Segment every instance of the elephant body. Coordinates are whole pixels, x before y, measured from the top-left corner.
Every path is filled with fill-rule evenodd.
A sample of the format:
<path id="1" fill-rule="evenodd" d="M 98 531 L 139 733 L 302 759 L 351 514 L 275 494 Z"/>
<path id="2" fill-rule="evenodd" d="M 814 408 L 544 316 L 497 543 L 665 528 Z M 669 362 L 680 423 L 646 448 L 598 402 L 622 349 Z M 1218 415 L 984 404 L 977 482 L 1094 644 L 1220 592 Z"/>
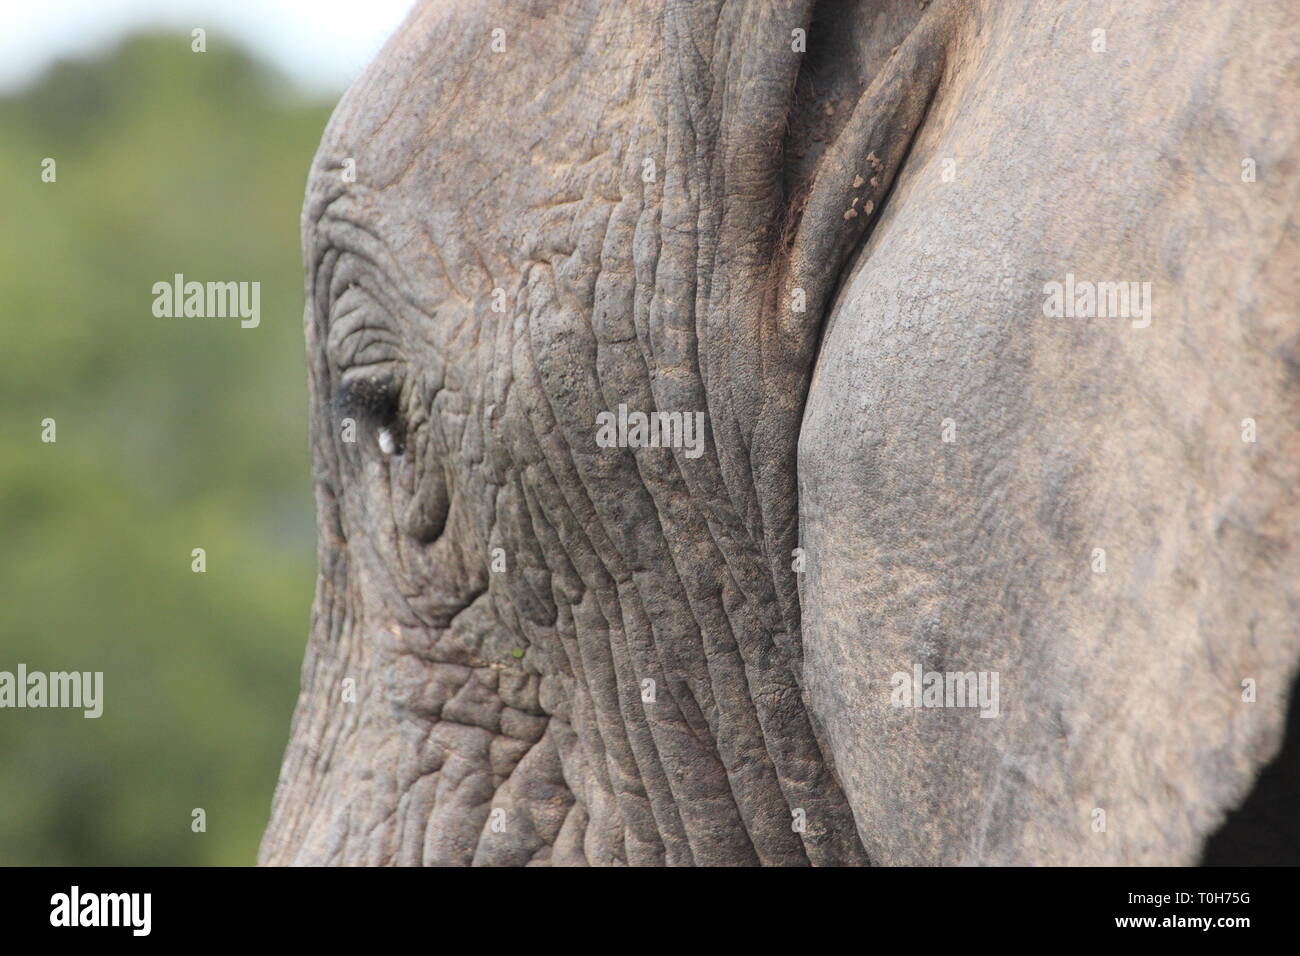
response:
<path id="1" fill-rule="evenodd" d="M 537 864 L 1187 863 L 1279 747 L 1288 691 L 1299 660 L 1300 333 L 1296 323 L 1296 37 L 1285 4 L 951 2 L 485 1 L 421 4 L 336 110 L 311 171 L 303 225 L 320 575 L 299 703 L 262 853 L 262 863 Z M 617 412 L 704 414 L 703 448 L 597 441 L 598 422 Z M 997 708 L 900 706 L 916 674 L 970 674 Z M 1133 294 L 1125 314 L 1093 317 L 1083 290 Z M 1072 293 L 1068 316 L 1051 314 L 1056 286 Z"/>

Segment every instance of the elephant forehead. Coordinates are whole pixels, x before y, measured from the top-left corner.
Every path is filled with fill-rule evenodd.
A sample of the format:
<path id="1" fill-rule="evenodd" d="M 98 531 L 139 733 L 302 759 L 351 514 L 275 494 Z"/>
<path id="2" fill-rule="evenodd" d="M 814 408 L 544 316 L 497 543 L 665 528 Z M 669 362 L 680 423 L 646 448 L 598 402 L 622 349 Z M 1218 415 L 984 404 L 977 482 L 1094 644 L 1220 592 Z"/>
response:
<path id="1" fill-rule="evenodd" d="M 626 6 L 572 2 L 546 5 L 540 14 L 526 4 L 423 4 L 341 102 L 327 129 L 314 171 L 308 211 L 309 219 L 338 192 L 338 172 L 349 158 L 355 162 L 357 185 L 374 193 L 374 213 L 398 221 L 412 217 L 441 228 L 453 221 L 483 244 L 529 253 L 530 234 L 553 235 L 575 217 L 568 207 L 588 197 L 617 197 L 623 159 L 636 126 L 637 85 L 649 82 L 655 47 L 645 34 L 657 11 L 622 9 Z M 539 30 L 547 32 L 547 44 L 534 42 Z"/>

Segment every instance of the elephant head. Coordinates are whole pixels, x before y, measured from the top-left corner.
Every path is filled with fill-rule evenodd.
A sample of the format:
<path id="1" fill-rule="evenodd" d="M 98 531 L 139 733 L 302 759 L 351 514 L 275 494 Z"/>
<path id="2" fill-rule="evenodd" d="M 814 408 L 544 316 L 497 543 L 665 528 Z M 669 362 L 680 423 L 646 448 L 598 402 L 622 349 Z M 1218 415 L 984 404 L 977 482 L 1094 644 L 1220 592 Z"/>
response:
<path id="1" fill-rule="evenodd" d="M 685 0 L 422 3 L 337 108 L 312 168 L 302 223 L 320 576 L 300 698 L 261 859 L 267 863 L 444 864 L 777 864 L 1187 860 L 1277 746 L 1286 685 L 1298 658 L 1296 520 L 1296 342 L 1277 254 L 1294 264 L 1295 163 L 1247 191 L 1209 182 L 1246 147 L 1265 164 L 1296 145 L 1295 113 L 1270 104 L 1282 66 L 1249 67 L 1251 21 L 1282 15 L 1281 7 L 1206 16 L 1178 65 L 1164 64 L 1147 30 L 1182 36 L 1199 14 L 1110 2 L 1104 22 L 1131 46 L 1098 64 L 1083 9 L 1046 13 L 1036 4 Z M 1095 280 L 1149 278 L 1162 305 L 1151 328 L 1045 318 L 1042 286 L 1066 270 Z M 1000 673 L 999 715 L 897 707 L 890 675 L 920 670 Z M 1269 441 L 1234 447 L 1235 419 L 1270 421 Z M 1243 706 L 1237 684 L 1254 676 L 1261 699 Z M 1213 130 L 1191 120 L 1206 105 L 1220 110 Z M 1104 576 L 1088 564 L 1095 547 L 1110 555 Z"/>

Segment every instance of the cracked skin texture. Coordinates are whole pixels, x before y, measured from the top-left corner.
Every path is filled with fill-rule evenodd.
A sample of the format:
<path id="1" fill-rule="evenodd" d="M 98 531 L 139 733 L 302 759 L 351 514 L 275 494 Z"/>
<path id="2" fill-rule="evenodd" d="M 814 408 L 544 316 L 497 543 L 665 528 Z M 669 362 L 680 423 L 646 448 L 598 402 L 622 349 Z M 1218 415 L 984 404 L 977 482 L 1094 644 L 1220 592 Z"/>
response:
<path id="1" fill-rule="evenodd" d="M 1187 828 L 1137 814 L 1138 843 L 1110 839 L 1093 852 L 1058 811 L 1096 781 L 1127 799 L 1140 767 L 1124 765 L 1125 746 L 1149 746 L 1156 724 L 1126 744 L 1109 776 L 1095 756 L 1053 765 L 1066 779 L 1025 787 L 1025 767 L 1056 753 L 1030 724 L 1052 712 L 1078 729 L 1079 713 L 1127 714 L 1113 725 L 1130 732 L 1143 713 L 1097 699 L 1086 681 L 1061 694 L 1061 672 L 1008 722 L 960 718 L 898 728 L 861 684 L 887 680 L 894 653 L 915 654 L 922 603 L 942 604 L 945 544 L 963 568 L 982 559 L 975 523 L 1007 500 L 978 482 L 995 457 L 1040 445 L 992 444 L 949 471 L 930 507 L 948 511 L 947 525 L 912 497 L 880 500 L 885 457 L 845 407 L 869 396 L 880 435 L 928 427 L 939 348 L 900 355 L 874 347 L 880 321 L 906 326 L 927 304 L 927 235 L 905 222 L 945 144 L 971 162 L 1021 119 L 990 97 L 1010 55 L 1049 62 L 1061 38 L 1030 4 L 723 2 L 422 2 L 335 111 L 312 169 L 302 223 L 320 573 L 301 693 L 260 862 L 395 865 L 857 865 L 871 862 L 1181 859 L 1269 756 L 1280 726 L 1278 690 L 1224 732 L 1245 740 L 1236 755 L 1171 749 L 1171 761 L 1156 761 L 1157 781 L 1201 801 Z M 1293 545 L 1268 523 L 1294 516 L 1294 379 L 1280 378 L 1280 280 L 1261 263 L 1255 349 L 1237 347 L 1241 367 L 1260 367 L 1255 405 L 1280 429 L 1265 456 L 1239 476 L 1269 472 L 1264 502 L 1237 512 L 1232 552 L 1292 582 L 1264 605 L 1265 649 L 1242 661 L 1293 669 L 1296 635 Z M 1087 594 L 1091 581 L 1060 584 L 1060 565 L 1026 584 L 1097 604 L 1097 621 L 1073 617 L 1042 598 L 1039 624 L 998 616 L 1015 574 L 1043 542 L 1005 537 L 984 579 L 943 613 L 969 615 L 968 643 L 1011 676 L 1025 660 L 1066 660 L 1042 647 L 1074 639 L 1079 652 L 1128 604 Z M 706 451 L 597 448 L 595 415 L 625 405 L 707 413 Z M 965 328 L 944 371 L 985 363 L 978 376 L 994 406 L 1005 364 L 1022 413 L 1061 358 L 1040 366 L 981 329 L 988 307 L 953 314 Z M 1108 505 L 1097 464 L 1057 454 L 1056 509 L 1024 493 L 1057 536 L 1089 528 Z M 1225 83 L 1256 101 L 1279 62 L 1254 76 L 1228 54 L 1249 24 L 1224 25 L 1202 41 Z M 1237 222 L 1280 242 L 1296 171 L 1282 168 Z M 959 266 L 980 277 L 994 249 L 1018 248 L 1007 212 L 977 203 L 968 227 L 1008 231 Z M 1096 410 L 1045 403 L 1041 414 L 1077 423 Z M 1220 612 L 1276 580 L 1239 592 L 1219 583 Z M 1134 347 L 1090 331 L 1089 355 Z M 1014 808 L 1031 822 L 1008 826 L 1008 788 L 1029 792 Z M 1117 230 L 1132 229 L 1133 206 L 1105 207 Z M 922 481 L 935 464 L 916 460 L 893 482 Z M 1281 121 L 1271 148 L 1294 147 L 1294 120 Z M 809 548 L 807 582 L 791 571 L 791 550 Z M 963 121 L 962 105 L 981 95 L 981 122 Z M 1139 438 L 1111 439 L 1111 453 L 1140 452 Z M 808 53 L 790 50 L 791 29 L 808 30 Z M 887 268 L 882 229 L 901 237 Z M 1207 771 L 1227 780 L 1197 797 Z M 492 29 L 505 30 L 505 52 L 491 52 Z M 1030 323 L 1037 304 L 1023 301 L 1017 321 Z"/>

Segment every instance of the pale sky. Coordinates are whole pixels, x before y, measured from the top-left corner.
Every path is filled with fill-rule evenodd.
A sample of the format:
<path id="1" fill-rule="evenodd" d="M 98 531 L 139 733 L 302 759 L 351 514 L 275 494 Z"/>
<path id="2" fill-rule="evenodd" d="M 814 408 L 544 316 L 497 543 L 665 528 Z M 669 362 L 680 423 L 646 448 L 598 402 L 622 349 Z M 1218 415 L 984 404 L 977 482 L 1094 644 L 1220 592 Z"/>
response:
<path id="1" fill-rule="evenodd" d="M 187 35 L 195 26 L 206 29 L 209 50 L 223 35 L 230 35 L 278 67 L 310 91 L 339 92 L 351 82 L 399 24 L 416 0 L 0 0 L 0 93 L 10 92 L 30 81 L 55 59 L 86 54 L 104 48 L 135 28 L 175 28 Z"/>

